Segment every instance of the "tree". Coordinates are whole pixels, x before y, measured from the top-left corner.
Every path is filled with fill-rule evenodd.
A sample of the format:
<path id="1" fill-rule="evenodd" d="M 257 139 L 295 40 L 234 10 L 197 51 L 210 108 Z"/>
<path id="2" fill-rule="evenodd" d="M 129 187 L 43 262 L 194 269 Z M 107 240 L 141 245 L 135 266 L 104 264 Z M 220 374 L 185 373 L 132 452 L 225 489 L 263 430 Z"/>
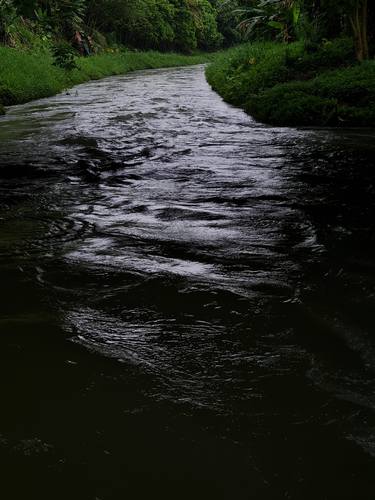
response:
<path id="1" fill-rule="evenodd" d="M 356 0 L 352 6 L 351 12 L 349 16 L 350 23 L 353 30 L 354 38 L 356 49 L 357 56 L 358 60 L 362 61 L 369 58 L 368 28 L 368 15 L 369 9 L 368 0 Z"/>
<path id="2" fill-rule="evenodd" d="M 319 32 L 321 37 L 333 37 L 351 33 L 354 41 L 358 61 L 362 61 L 369 58 L 369 17 L 370 5 L 368 0 L 249 0 L 242 10 L 243 19 L 240 24 L 240 28 L 249 36 L 251 35 L 256 37 L 263 36 L 280 38 L 287 42 L 301 36 L 305 38 L 310 36 L 312 31 Z M 308 33 L 307 26 L 315 28 Z M 305 32 L 301 24 L 301 19 L 305 24 Z"/>
<path id="3" fill-rule="evenodd" d="M 7 42 L 10 34 L 10 29 L 17 17 L 17 13 L 14 5 L 11 0 L 0 0 L 0 42 Z"/>
<path id="4" fill-rule="evenodd" d="M 360 62 L 369 58 L 369 33 L 368 29 L 369 9 L 369 4 L 368 0 L 320 0 L 319 5 L 322 14 L 331 19 L 331 23 L 333 23 L 344 32 L 351 33 L 355 44 L 357 58 Z"/>
<path id="5" fill-rule="evenodd" d="M 260 0 L 256 1 L 250 1 L 250 4 L 239 10 L 243 18 L 238 27 L 248 36 L 254 33 L 258 36 L 273 37 L 281 38 L 283 41 L 288 42 L 296 38 L 297 32 L 297 27 L 300 19 L 303 0 Z"/>

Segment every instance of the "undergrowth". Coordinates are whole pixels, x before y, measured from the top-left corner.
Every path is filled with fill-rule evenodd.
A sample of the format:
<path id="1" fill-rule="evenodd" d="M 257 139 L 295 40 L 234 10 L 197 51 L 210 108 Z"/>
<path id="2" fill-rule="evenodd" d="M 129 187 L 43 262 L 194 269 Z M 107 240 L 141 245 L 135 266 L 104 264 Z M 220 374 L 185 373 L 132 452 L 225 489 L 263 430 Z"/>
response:
<path id="1" fill-rule="evenodd" d="M 46 47 L 29 50 L 0 46 L 0 107 L 23 103 L 34 99 L 51 96 L 75 85 L 89 80 L 102 78 L 106 76 L 124 74 L 130 71 L 153 68 L 181 66 L 208 62 L 214 56 L 209 54 L 184 55 L 172 53 L 144 52 L 121 50 L 110 51 L 85 58 L 76 58 L 76 68 L 67 70 L 57 66 L 50 50 Z"/>
<path id="2" fill-rule="evenodd" d="M 259 43 L 249 44 L 235 48 L 219 56 L 207 69 L 207 78 L 212 87 L 221 94 L 226 101 L 243 108 L 260 121 L 281 126 L 312 125 L 375 126 L 375 61 L 370 61 L 360 64 L 356 62 L 352 42 L 347 39 L 339 39 L 317 45 L 300 42 L 291 44 Z"/>

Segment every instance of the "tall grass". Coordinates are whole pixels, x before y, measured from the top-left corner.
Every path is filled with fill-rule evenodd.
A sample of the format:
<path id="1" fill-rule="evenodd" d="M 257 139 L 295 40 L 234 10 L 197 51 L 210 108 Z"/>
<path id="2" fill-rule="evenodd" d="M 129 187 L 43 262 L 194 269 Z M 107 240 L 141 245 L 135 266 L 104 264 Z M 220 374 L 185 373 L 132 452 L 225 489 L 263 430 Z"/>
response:
<path id="1" fill-rule="evenodd" d="M 333 41 L 311 46 L 301 43 L 286 44 L 266 43 L 254 43 L 235 48 L 217 57 L 206 71 L 207 78 L 212 87 L 222 95 L 225 100 L 244 109 L 258 120 L 277 125 L 332 125 L 355 126 L 375 126 L 375 62 L 371 61 L 360 65 L 356 61 L 352 41 L 347 39 L 339 39 Z"/>
<path id="2" fill-rule="evenodd" d="M 255 42 L 257 43 L 247 44 L 233 48 L 219 55 L 213 64 L 209 65 L 206 71 L 207 78 L 212 87 L 222 95 L 225 100 L 233 104 L 240 106 L 247 100 L 249 94 L 254 94 L 265 88 L 287 80 L 287 71 L 285 63 L 286 55 L 286 48 L 285 44 L 268 42 Z M 289 50 L 296 52 L 302 49 L 302 45 L 294 44 L 289 46 Z"/>
<path id="3" fill-rule="evenodd" d="M 53 59 L 48 49 L 34 50 L 21 50 L 0 46 L 0 108 L 2 103 L 6 105 L 17 104 L 38 98 L 51 96 L 75 85 L 90 80 L 118 74 L 123 74 L 131 71 L 151 68 L 170 67 L 197 64 L 208 62 L 212 56 L 204 54 L 186 55 L 171 53 L 121 51 L 116 53 L 106 53 L 86 58 L 77 59 L 78 70 L 66 71 L 53 65 Z"/>

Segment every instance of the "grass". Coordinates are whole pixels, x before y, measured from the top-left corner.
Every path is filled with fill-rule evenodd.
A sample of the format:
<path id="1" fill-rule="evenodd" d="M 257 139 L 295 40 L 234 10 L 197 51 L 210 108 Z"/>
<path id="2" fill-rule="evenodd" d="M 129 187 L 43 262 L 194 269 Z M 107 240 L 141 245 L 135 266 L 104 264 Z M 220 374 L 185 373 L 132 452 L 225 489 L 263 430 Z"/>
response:
<path id="1" fill-rule="evenodd" d="M 207 69 L 207 78 L 212 87 L 222 95 L 225 100 L 244 109 L 260 121 L 281 126 L 319 126 L 323 125 L 346 126 L 375 126 L 375 61 L 356 64 L 352 42 L 346 39 L 341 39 L 319 45 L 308 45 L 300 42 L 292 44 L 260 43 L 249 44 L 235 48 L 219 56 Z"/>
<path id="2" fill-rule="evenodd" d="M 34 99 L 51 96 L 60 92 L 65 89 L 89 80 L 98 79 L 112 75 L 124 74 L 131 71 L 152 68 L 171 67 L 205 63 L 212 59 L 213 55 L 207 54 L 184 55 L 172 53 L 144 52 L 133 52 L 124 50 L 116 53 L 105 53 L 86 58 L 79 58 L 77 62 L 78 68 L 71 71 L 66 71 L 53 65 L 53 59 L 48 49 L 32 50 L 23 50 L 0 46 L 0 113 L 4 110 L 3 106 L 23 103 Z"/>

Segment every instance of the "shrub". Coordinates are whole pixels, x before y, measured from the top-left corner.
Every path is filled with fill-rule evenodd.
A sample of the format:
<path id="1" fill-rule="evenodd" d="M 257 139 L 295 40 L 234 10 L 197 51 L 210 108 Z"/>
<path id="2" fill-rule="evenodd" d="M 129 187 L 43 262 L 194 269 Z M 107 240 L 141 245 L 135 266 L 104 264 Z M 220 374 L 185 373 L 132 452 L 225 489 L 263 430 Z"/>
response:
<path id="1" fill-rule="evenodd" d="M 209 50 L 216 49 L 222 42 L 222 37 L 218 31 L 217 20 L 217 12 L 210 0 L 91 0 L 88 7 L 90 19 L 105 32 L 109 41 L 115 42 L 142 49 L 177 50 L 188 53 L 200 48 Z"/>
<path id="2" fill-rule="evenodd" d="M 295 126 L 299 125 L 306 126 L 327 125 L 337 123 L 337 101 L 334 99 L 312 95 L 305 91 L 279 85 L 273 88 L 253 97 L 247 104 L 245 109 L 257 119 L 261 121 L 280 126 Z"/>
<path id="3" fill-rule="evenodd" d="M 240 105 L 247 101 L 249 93 L 254 94 L 279 82 L 287 81 L 288 77 L 288 69 L 286 65 L 286 46 L 283 44 L 278 44 L 270 42 L 259 42 L 252 44 L 247 44 L 234 49 L 229 50 L 215 60 L 215 63 L 208 67 L 207 72 L 207 76 L 208 80 L 213 87 L 221 93 L 226 100 L 236 105 Z M 291 51 L 302 51 L 302 44 L 292 44 L 289 49 Z"/>
<path id="4" fill-rule="evenodd" d="M 139 48 L 146 49 L 152 48 L 161 49 L 165 49 L 172 45 L 174 34 L 172 25 L 174 12 L 173 8 L 167 0 L 140 0 L 134 3 L 132 9 L 128 9 L 126 14 L 116 25 L 116 29 L 120 31 L 120 38 L 122 42 Z"/>
<path id="5" fill-rule="evenodd" d="M 216 16 L 216 12 L 211 3 L 206 0 L 200 0 L 197 4 L 199 11 L 199 15 L 196 16 L 195 21 L 195 26 L 197 42 L 199 49 L 206 50 L 214 50 L 220 47 L 223 42 L 223 36 L 219 33 Z"/>
<path id="6" fill-rule="evenodd" d="M 62 41 L 57 43 L 52 47 L 53 63 L 54 65 L 66 71 L 71 71 L 77 68 L 76 59 L 76 52 L 68 42 Z"/>
<path id="7" fill-rule="evenodd" d="M 373 125 L 375 121 L 375 62 L 356 64 L 353 43 L 345 38 L 320 44 L 308 44 L 298 43 L 290 44 L 260 43 L 248 44 L 232 50 L 217 58 L 207 70 L 208 82 L 229 102 L 242 107 L 259 120 L 277 125 Z"/>
<path id="8" fill-rule="evenodd" d="M 314 44 L 307 42 L 303 44 L 303 49 L 300 53 L 296 53 L 289 55 L 287 50 L 287 65 L 292 73 L 309 75 L 312 73 L 318 74 L 322 69 L 338 67 L 344 67 L 355 63 L 356 59 L 353 41 L 347 38 L 343 38 L 331 41 L 324 41 L 318 44 Z"/>
<path id="9" fill-rule="evenodd" d="M 15 102 L 15 97 L 13 93 L 4 85 L 0 84 L 0 105 L 6 106 L 10 105 Z"/>

